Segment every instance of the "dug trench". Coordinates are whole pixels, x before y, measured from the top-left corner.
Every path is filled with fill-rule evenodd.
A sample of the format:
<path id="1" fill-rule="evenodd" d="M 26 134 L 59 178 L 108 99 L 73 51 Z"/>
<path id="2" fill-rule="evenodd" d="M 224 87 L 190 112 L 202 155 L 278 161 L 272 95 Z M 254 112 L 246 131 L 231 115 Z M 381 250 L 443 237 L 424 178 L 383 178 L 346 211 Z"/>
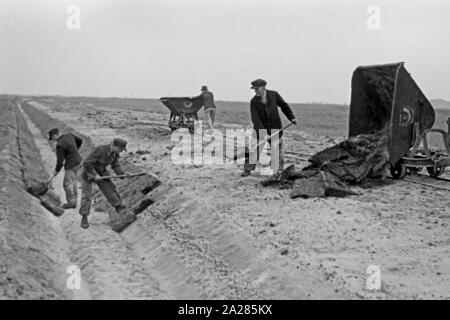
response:
<path id="1" fill-rule="evenodd" d="M 132 268 L 134 262 L 143 270 L 141 282 L 151 282 L 156 298 L 198 299 L 291 298 L 305 298 L 317 295 L 329 297 L 350 296 L 349 293 L 338 291 L 335 285 L 327 283 L 321 277 L 302 267 L 297 267 L 296 272 L 283 272 L 276 266 L 266 264 L 268 250 L 261 246 L 250 236 L 219 215 L 211 211 L 196 199 L 192 199 L 188 192 L 166 181 L 151 193 L 154 203 L 138 216 L 136 221 L 119 234 L 112 231 L 107 224 L 110 217 L 99 210 L 111 212 L 111 208 L 97 195 L 95 204 L 96 212 L 91 214 L 91 227 L 85 231 L 79 228 L 79 217 L 75 210 L 68 210 L 60 219 L 69 241 L 76 249 L 75 263 L 81 268 L 81 274 L 87 273 L 88 288 L 104 288 L 111 285 L 105 277 L 117 272 L 122 274 L 118 278 L 123 280 L 126 274 L 133 274 L 131 282 L 138 286 L 139 274 Z M 68 127 L 63 123 L 25 102 L 22 106 L 30 126 L 39 128 L 40 132 L 35 132 L 34 137 L 39 144 L 46 167 L 52 168 L 54 164 L 54 155 L 44 138 L 45 133 L 52 127 L 58 127 L 66 131 L 72 131 L 91 143 L 87 136 Z M 136 193 L 139 187 L 132 187 L 132 180 L 117 180 L 117 187 L 125 201 Z M 120 160 L 125 171 L 143 171 L 139 167 L 131 165 L 126 156 Z M 116 294 L 123 292 L 125 288 L 117 286 L 106 290 Z M 118 250 L 123 250 L 125 258 L 116 256 Z M 108 297 L 104 291 L 96 297 L 103 298 Z M 303 278 L 301 282 L 292 280 L 299 275 Z M 121 272 L 111 269 L 120 266 Z M 54 185 L 60 185 L 61 181 L 55 181 Z M 147 294 L 145 298 L 152 297 Z"/>
<path id="2" fill-rule="evenodd" d="M 91 228 L 89 233 L 83 233 L 78 228 L 79 218 L 69 210 L 63 217 L 56 218 L 41 207 L 38 200 L 26 193 L 26 186 L 49 177 L 43 168 L 51 168 L 49 161 L 54 162 L 54 156 L 40 130 L 36 128 L 29 118 L 14 101 L 1 101 L 6 107 L 1 109 L 4 114 L 2 126 L 6 134 L 6 141 L 2 145 L 2 170 L 8 179 L 2 189 L 2 242 L 2 297 L 9 299 L 21 298 L 32 299 L 149 299 L 157 297 L 164 297 L 152 275 L 148 273 L 141 261 L 122 238 L 103 224 Z M 80 285 L 71 286 L 70 282 L 74 265 L 81 270 Z M 62 196 L 60 188 L 55 188 L 55 192 Z M 57 178 L 56 184 L 62 184 L 61 177 Z M 105 218 L 100 214 L 96 214 L 97 218 Z"/>
<path id="3" fill-rule="evenodd" d="M 80 290 L 71 291 L 66 287 L 67 267 L 73 264 L 70 257 L 68 244 L 54 217 L 41 207 L 39 201 L 26 192 L 26 186 L 31 183 L 48 178 L 43 169 L 39 151 L 34 143 L 33 138 L 22 115 L 13 100 L 0 99 L 0 128 L 1 132 L 0 143 L 0 174 L 2 178 L 0 193 L 0 299 L 83 299 L 91 298 L 83 282 Z"/>

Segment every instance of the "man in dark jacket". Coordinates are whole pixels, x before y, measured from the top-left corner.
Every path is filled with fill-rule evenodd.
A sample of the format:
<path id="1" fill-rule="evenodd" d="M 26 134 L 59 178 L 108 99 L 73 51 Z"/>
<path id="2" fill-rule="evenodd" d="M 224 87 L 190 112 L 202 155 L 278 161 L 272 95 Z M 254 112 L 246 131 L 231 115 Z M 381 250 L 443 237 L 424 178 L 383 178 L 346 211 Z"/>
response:
<path id="1" fill-rule="evenodd" d="M 203 103 L 206 121 L 207 121 L 208 129 L 214 129 L 214 123 L 216 111 L 216 106 L 215 106 L 213 93 L 209 91 L 206 85 L 204 85 L 201 89 L 201 93 L 199 96 L 191 98 L 194 99 L 202 99 Z"/>
<path id="2" fill-rule="evenodd" d="M 89 227 L 88 218 L 90 211 L 92 200 L 92 183 L 96 183 L 102 193 L 110 203 L 111 205 L 115 207 L 117 212 L 120 213 L 126 208 L 122 205 L 122 201 L 114 183 L 109 179 L 104 180 L 99 177 L 110 175 L 106 168 L 107 166 L 111 166 L 111 169 L 118 175 L 126 174 L 119 164 L 120 153 L 126 149 L 127 141 L 120 139 L 114 139 L 111 144 L 103 145 L 96 147 L 83 162 L 81 176 L 81 186 L 82 192 L 80 209 L 79 212 L 82 216 L 81 227 L 85 229 Z"/>
<path id="3" fill-rule="evenodd" d="M 61 206 L 66 209 L 76 208 L 78 190 L 77 177 L 82 159 L 78 151 L 82 144 L 83 140 L 80 138 L 70 133 L 61 134 L 58 128 L 54 128 L 49 131 L 49 141 L 56 141 L 56 155 L 57 157 L 56 166 L 52 176 L 57 176 L 64 165 L 65 172 L 63 182 L 63 186 L 65 193 L 67 203 Z"/>
<path id="4" fill-rule="evenodd" d="M 267 82 L 261 79 L 257 79 L 251 83 L 252 85 L 251 89 L 254 89 L 256 94 L 251 100 L 250 105 L 251 119 L 253 123 L 253 127 L 256 132 L 257 138 L 257 143 L 260 143 L 261 130 L 265 130 L 269 136 L 282 128 L 282 124 L 278 109 L 279 106 L 285 115 L 293 124 L 298 124 L 291 108 L 283 99 L 278 92 L 266 89 Z M 279 164 L 277 169 L 283 170 L 283 154 L 282 131 L 278 135 L 269 140 L 272 150 L 278 152 L 272 152 L 272 160 L 275 156 L 279 156 Z M 244 171 L 242 176 L 246 176 L 250 175 L 250 172 L 255 169 L 256 165 L 247 163 L 244 167 Z M 257 148 L 257 161 L 259 161 L 260 148 Z"/>

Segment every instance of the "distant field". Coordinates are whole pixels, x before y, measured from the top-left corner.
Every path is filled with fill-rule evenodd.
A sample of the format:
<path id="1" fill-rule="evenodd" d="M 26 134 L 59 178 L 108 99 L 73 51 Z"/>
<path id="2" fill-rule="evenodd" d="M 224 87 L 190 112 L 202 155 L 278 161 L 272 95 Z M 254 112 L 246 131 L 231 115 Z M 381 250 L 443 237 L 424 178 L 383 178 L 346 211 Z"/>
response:
<path id="1" fill-rule="evenodd" d="M 299 122 L 299 128 L 304 131 L 324 136 L 330 136 L 345 137 L 348 132 L 348 106 L 344 105 L 324 104 L 291 104 L 295 114 Z M 168 114 L 168 109 L 156 99 L 103 98 L 75 97 L 53 97 L 48 97 L 53 103 L 72 102 L 76 108 L 76 104 L 86 104 L 90 103 L 98 107 L 104 106 L 132 110 L 143 111 L 147 110 L 155 113 Z M 244 126 L 250 124 L 249 107 L 249 103 L 243 102 L 237 102 L 217 101 L 217 112 L 216 119 L 217 123 L 239 124 Z M 437 109 L 435 128 L 447 129 L 446 121 L 450 116 L 450 109 Z M 433 136 L 430 140 L 432 145 L 438 147 L 442 146 L 441 138 L 437 136 Z M 39 100 L 45 101 L 46 97 L 35 97 Z"/>

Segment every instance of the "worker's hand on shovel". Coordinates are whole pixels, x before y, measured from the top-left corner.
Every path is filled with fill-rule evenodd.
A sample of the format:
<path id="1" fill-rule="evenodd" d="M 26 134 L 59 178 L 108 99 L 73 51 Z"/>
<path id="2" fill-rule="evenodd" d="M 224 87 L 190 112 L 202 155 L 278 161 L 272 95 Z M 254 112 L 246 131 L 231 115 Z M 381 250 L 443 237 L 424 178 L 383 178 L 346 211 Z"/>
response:
<path id="1" fill-rule="evenodd" d="M 50 178 L 47 180 L 47 184 L 50 184 L 53 179 L 55 178 L 58 173 L 55 171 L 54 171 Z"/>

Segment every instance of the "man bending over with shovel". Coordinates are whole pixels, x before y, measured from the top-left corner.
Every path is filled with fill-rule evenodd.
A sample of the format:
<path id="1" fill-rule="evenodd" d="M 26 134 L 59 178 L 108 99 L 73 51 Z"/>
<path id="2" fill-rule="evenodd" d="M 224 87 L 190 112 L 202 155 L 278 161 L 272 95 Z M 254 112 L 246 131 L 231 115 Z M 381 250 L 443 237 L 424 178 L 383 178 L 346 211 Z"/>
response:
<path id="1" fill-rule="evenodd" d="M 62 205 L 62 208 L 67 209 L 76 208 L 78 189 L 77 177 L 82 159 L 78 151 L 82 144 L 83 140 L 80 138 L 70 133 L 61 134 L 58 128 L 54 128 L 49 131 L 49 141 L 56 141 L 56 150 L 57 160 L 55 169 L 53 173 L 53 177 L 57 176 L 61 170 L 64 163 L 64 168 L 65 172 L 63 182 L 63 187 L 65 192 L 67 203 Z"/>
<path id="2" fill-rule="evenodd" d="M 101 178 L 110 175 L 106 169 L 109 164 L 116 175 L 124 175 L 125 173 L 119 163 L 119 154 L 126 149 L 127 142 L 124 140 L 116 138 L 111 144 L 99 146 L 95 148 L 83 162 L 81 177 L 81 187 L 82 189 L 81 204 L 79 212 L 82 217 L 81 223 L 81 227 L 85 229 L 89 227 L 88 218 L 90 211 L 92 200 L 92 183 L 97 183 L 100 190 L 113 207 L 114 206 L 117 213 L 122 213 L 125 208 L 114 183 L 109 179 Z"/>

